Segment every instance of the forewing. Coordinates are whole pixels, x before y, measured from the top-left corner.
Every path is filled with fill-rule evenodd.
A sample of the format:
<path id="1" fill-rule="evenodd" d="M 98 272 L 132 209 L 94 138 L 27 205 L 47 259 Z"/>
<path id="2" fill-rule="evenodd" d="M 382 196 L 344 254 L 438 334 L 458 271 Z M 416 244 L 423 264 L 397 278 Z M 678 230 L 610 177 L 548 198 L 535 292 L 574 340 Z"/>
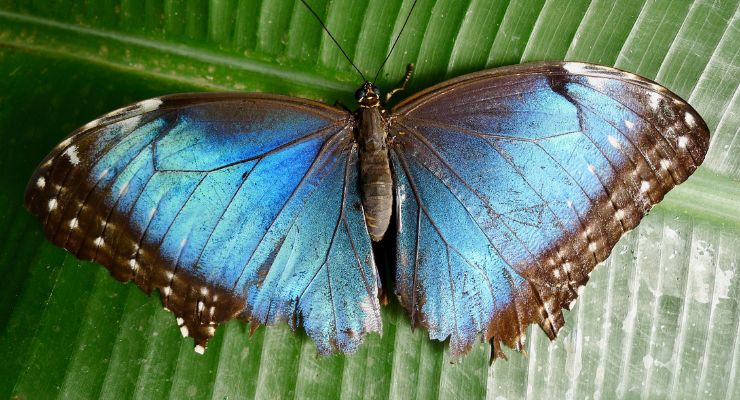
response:
<path id="1" fill-rule="evenodd" d="M 521 350 L 526 326 L 536 322 L 553 339 L 564 322 L 561 309 L 570 305 L 595 265 L 606 258 L 619 238 L 634 226 L 667 191 L 687 178 L 703 160 L 709 141 L 708 129 L 698 114 L 685 102 L 661 86 L 633 74 L 606 67 L 577 63 L 539 63 L 491 70 L 461 77 L 429 89 L 398 105 L 393 114 L 392 162 L 396 181 L 398 226 L 396 294 L 416 324 L 426 327 L 434 339 L 450 338 L 452 353 L 465 353 L 479 333 L 493 344 L 494 355 L 501 356 L 500 342 Z"/>
<path id="2" fill-rule="evenodd" d="M 192 336 L 202 350 L 218 324 L 235 317 L 266 325 L 287 320 L 294 329 L 301 322 L 322 353 L 354 350 L 367 332 L 381 330 L 378 299 L 378 280 L 359 197 L 357 181 L 357 150 L 351 136 L 353 120 L 348 113 L 311 101 L 271 95 L 222 94 L 186 94 L 148 100 L 114 112 L 84 126 L 58 145 L 35 172 L 26 191 L 26 207 L 43 222 L 46 236 L 81 259 L 99 262 L 121 281 L 133 280 L 147 293 L 158 287 L 166 309 L 173 311 L 185 336 Z"/>

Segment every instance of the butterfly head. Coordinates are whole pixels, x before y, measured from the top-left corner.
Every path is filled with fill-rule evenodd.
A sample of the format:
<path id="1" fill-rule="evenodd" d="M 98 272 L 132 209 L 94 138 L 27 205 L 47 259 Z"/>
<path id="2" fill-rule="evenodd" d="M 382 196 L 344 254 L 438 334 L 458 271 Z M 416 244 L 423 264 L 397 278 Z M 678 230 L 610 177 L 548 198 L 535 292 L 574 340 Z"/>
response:
<path id="1" fill-rule="evenodd" d="M 362 108 L 380 107 L 380 89 L 371 82 L 366 81 L 361 88 L 356 91 L 355 97 Z"/>

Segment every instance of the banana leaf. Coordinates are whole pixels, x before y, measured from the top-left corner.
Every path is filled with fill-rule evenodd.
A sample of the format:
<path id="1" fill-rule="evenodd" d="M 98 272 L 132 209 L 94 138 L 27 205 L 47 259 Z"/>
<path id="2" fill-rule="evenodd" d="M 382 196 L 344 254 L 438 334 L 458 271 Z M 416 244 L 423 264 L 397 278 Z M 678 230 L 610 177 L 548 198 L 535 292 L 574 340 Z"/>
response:
<path id="1" fill-rule="evenodd" d="M 100 265 L 80 261 L 44 240 L 41 225 L 22 208 L 23 189 L 32 171 L 47 152 L 73 129 L 111 110 L 145 98 L 185 91 L 265 91 L 353 105 L 353 93 L 360 82 L 356 73 L 299 0 L 0 0 L 0 237 L 0 398 L 38 399 L 53 398 L 404 398 L 740 398 L 740 104 L 740 1 L 542 0 L 420 0 L 378 82 L 387 91 L 401 78 L 408 62 L 417 67 L 407 94 L 451 77 L 486 68 L 539 60 L 585 61 L 615 66 L 654 79 L 689 101 L 706 120 L 712 135 L 710 151 L 702 167 L 686 183 L 677 188 L 616 246 L 610 258 L 595 269 L 557 339 L 552 343 L 538 327 L 529 327 L 525 354 L 507 350 L 508 361 L 498 360 L 489 367 L 489 346 L 482 342 L 461 360 L 451 360 L 445 344 L 429 340 L 424 329 L 411 330 L 408 317 L 395 301 L 383 310 L 384 335 L 371 335 L 355 354 L 318 357 L 313 343 L 301 330 L 293 334 L 287 326 L 261 327 L 252 335 L 244 324 L 234 321 L 220 328 L 204 356 L 194 354 L 192 340 L 181 338 L 173 315 L 164 311 L 156 295 L 148 297 L 132 284 L 117 283 Z M 309 0 L 312 6 L 364 74 L 374 75 L 403 24 L 412 2 L 395 0 Z"/>

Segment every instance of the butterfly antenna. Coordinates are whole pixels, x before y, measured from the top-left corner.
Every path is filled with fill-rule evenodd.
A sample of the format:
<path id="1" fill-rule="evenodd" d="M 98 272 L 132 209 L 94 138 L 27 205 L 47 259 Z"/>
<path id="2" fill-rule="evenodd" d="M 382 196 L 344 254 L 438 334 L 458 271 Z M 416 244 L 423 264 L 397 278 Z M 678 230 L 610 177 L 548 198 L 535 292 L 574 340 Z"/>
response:
<path id="1" fill-rule="evenodd" d="M 359 74 L 364 81 L 368 81 L 367 80 L 362 73 L 359 68 L 355 65 L 351 59 L 342 47 L 334 37 L 328 29 L 322 20 L 319 16 L 310 6 L 305 0 L 301 0 L 301 1 L 315 17 L 328 35 L 338 47 L 344 56 L 352 66 Z"/>
<path id="2" fill-rule="evenodd" d="M 417 2 L 417 0 L 415 0 L 412 5 L 402 26 L 401 29 L 396 37 L 392 46 L 385 59 L 378 70 L 373 80 L 373 84 L 374 84 L 383 68 L 386 63 L 390 57 L 398 42 L 400 37 L 406 26 Z"/>

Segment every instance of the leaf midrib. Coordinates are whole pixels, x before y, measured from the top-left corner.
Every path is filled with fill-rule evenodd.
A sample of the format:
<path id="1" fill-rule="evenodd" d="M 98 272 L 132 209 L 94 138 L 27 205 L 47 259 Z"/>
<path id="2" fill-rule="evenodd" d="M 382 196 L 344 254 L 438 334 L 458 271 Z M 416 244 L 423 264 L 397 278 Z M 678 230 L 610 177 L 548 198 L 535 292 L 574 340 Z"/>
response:
<path id="1" fill-rule="evenodd" d="M 0 10 L 0 26 L 4 22 L 13 22 L 66 34 L 92 37 L 110 42 L 140 47 L 166 54 L 216 65 L 251 72 L 262 76 L 266 79 L 279 79 L 313 87 L 320 91 L 338 91 L 353 93 L 357 85 L 324 78 L 316 74 L 303 72 L 271 63 L 258 61 L 248 58 L 228 55 L 203 48 L 181 45 L 139 37 L 134 35 L 66 23 L 48 19 Z M 0 35 L 0 46 L 19 47 L 44 53 L 61 54 L 65 56 L 108 65 L 114 65 L 120 68 L 160 77 L 167 80 L 184 81 L 208 89 L 234 90 L 232 86 L 215 83 L 205 85 L 198 80 L 171 76 L 146 69 L 142 70 L 129 65 L 110 62 L 97 55 L 99 49 L 83 51 L 72 51 L 44 46 L 43 42 L 36 37 L 32 42 L 23 40 L 20 35 L 9 35 L 4 37 Z"/>

